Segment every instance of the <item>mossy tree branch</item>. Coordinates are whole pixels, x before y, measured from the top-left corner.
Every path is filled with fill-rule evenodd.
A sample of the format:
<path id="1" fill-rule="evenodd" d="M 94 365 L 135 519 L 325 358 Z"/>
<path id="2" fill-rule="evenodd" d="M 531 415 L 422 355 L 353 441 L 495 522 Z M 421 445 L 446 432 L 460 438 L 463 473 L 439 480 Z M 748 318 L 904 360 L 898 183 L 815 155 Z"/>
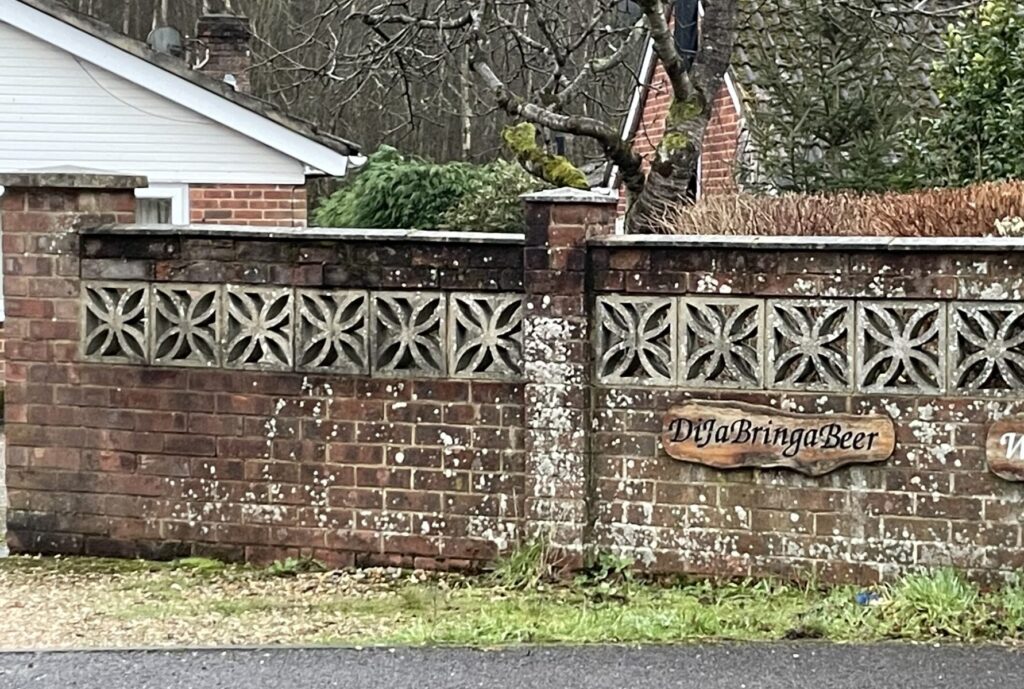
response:
<path id="1" fill-rule="evenodd" d="M 470 64 L 472 69 L 493 95 L 498 106 L 514 118 L 557 131 L 592 138 L 600 144 L 606 157 L 620 168 L 625 184 L 631 193 L 641 193 L 644 185 L 643 161 L 633 148 L 630 142 L 623 140 L 618 130 L 605 122 L 588 116 L 566 114 L 523 99 L 515 94 L 497 75 L 485 57 L 486 37 L 482 30 L 482 16 L 478 16 L 475 49 L 471 51 Z M 526 149 L 519 145 L 516 156 L 533 175 L 544 165 L 538 166 L 535 160 L 527 166 L 520 152 Z M 532 153 L 528 157 L 536 159 L 536 154 L 551 155 L 539 150 Z M 554 183 L 542 175 L 538 175 L 543 180 Z"/>
<path id="2" fill-rule="evenodd" d="M 628 222 L 631 226 L 657 226 L 658 220 L 690 196 L 691 182 L 696 174 L 706 128 L 711 116 L 715 99 L 729 65 L 735 41 L 738 0 L 705 0 L 700 43 L 693 63 L 687 71 L 665 17 L 665 9 L 661 0 L 638 0 L 648 19 L 655 50 L 665 67 L 673 92 L 673 99 L 665 124 L 665 133 L 655 152 L 643 191 L 630 206 Z"/>
<path id="3" fill-rule="evenodd" d="M 531 174 L 556 187 L 569 187 L 581 189 L 587 189 L 589 185 L 585 174 L 565 157 L 547 152 L 536 142 L 537 134 L 536 126 L 528 122 L 504 129 L 502 136 L 506 146 L 516 157 L 520 164 Z"/>

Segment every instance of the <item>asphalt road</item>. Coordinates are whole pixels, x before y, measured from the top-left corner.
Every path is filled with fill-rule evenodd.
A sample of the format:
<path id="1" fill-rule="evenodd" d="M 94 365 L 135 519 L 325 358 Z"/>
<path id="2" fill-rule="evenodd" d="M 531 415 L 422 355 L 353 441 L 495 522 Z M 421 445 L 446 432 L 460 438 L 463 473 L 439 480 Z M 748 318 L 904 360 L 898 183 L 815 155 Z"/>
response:
<path id="1" fill-rule="evenodd" d="M 897 645 L 841 646 L 806 644 L 738 646 L 534 648 L 499 651 L 445 649 L 345 650 L 270 650 L 20 653 L 0 654 L 0 688 L 83 689 L 300 689 L 313 688 L 378 689 L 669 689 L 1021 689 L 1024 685 L 1024 651 L 987 647 L 942 647 Z"/>

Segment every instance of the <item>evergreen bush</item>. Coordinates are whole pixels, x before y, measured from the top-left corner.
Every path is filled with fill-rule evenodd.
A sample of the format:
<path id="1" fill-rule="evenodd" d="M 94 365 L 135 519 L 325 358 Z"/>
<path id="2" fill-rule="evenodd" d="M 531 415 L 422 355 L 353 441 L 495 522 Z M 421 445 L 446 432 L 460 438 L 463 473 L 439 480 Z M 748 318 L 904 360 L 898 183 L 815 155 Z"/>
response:
<path id="1" fill-rule="evenodd" d="M 928 135 L 929 158 L 937 168 L 935 176 L 947 184 L 956 185 L 979 181 L 993 181 L 1024 178 L 1024 69 L 1024 5 L 1010 0 L 987 0 L 948 29 L 945 37 L 946 53 L 933 69 L 932 82 L 943 107 Z"/>
<path id="2" fill-rule="evenodd" d="M 519 195 L 540 188 L 540 183 L 516 165 L 503 161 L 482 165 L 458 162 L 439 164 L 402 154 L 393 148 L 382 145 L 342 187 L 324 200 L 313 214 L 316 225 L 332 227 L 520 231 L 522 223 Z"/>

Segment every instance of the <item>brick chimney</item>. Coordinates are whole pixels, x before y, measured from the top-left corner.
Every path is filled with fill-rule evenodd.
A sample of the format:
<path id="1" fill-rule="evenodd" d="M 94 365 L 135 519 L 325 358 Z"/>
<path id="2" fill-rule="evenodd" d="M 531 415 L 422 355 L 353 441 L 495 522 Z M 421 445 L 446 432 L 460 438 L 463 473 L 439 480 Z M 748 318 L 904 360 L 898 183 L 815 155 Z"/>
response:
<path id="1" fill-rule="evenodd" d="M 237 91 L 250 92 L 250 81 L 249 70 L 252 61 L 251 57 L 250 42 L 252 35 L 249 18 L 227 14 L 206 14 L 197 21 L 196 38 L 199 45 L 196 60 L 196 69 L 233 86 Z"/>

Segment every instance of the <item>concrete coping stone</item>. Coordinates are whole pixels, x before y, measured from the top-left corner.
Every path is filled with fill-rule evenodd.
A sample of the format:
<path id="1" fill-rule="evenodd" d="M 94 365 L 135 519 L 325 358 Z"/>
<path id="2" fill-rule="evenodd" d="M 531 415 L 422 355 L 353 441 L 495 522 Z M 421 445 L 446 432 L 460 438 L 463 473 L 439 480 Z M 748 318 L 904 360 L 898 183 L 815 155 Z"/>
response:
<path id="1" fill-rule="evenodd" d="M 649 247 L 680 248 L 786 250 L 865 251 L 963 251 L 967 252 L 1024 251 L 1024 237 L 879 237 L 857 236 L 759 236 L 737 235 L 667 235 L 657 234 L 643 235 L 636 234 L 593 237 L 587 242 L 592 245 L 624 248 L 631 247 L 642 248 Z"/>
<path id="2" fill-rule="evenodd" d="M 105 225 L 82 229 L 80 234 L 91 236 L 104 235 L 164 237 L 206 237 L 220 239 L 275 239 L 397 242 L 417 242 L 463 244 L 523 245 L 526 239 L 522 233 L 460 232 L 422 230 L 296 227 L 285 226 L 275 227 L 200 224 L 181 225 L 132 224 L 128 225 Z"/>
<path id="3" fill-rule="evenodd" d="M 100 173 L 56 172 L 34 172 L 32 173 L 12 173 L 0 174 L 0 188 L 77 189 L 118 190 L 144 188 L 148 186 L 148 180 L 145 176 L 119 175 Z"/>
<path id="4" fill-rule="evenodd" d="M 574 204 L 600 204 L 604 205 L 617 204 L 619 200 L 618 194 L 613 190 L 584 190 L 565 187 L 524 194 L 519 198 L 529 203 Z"/>

